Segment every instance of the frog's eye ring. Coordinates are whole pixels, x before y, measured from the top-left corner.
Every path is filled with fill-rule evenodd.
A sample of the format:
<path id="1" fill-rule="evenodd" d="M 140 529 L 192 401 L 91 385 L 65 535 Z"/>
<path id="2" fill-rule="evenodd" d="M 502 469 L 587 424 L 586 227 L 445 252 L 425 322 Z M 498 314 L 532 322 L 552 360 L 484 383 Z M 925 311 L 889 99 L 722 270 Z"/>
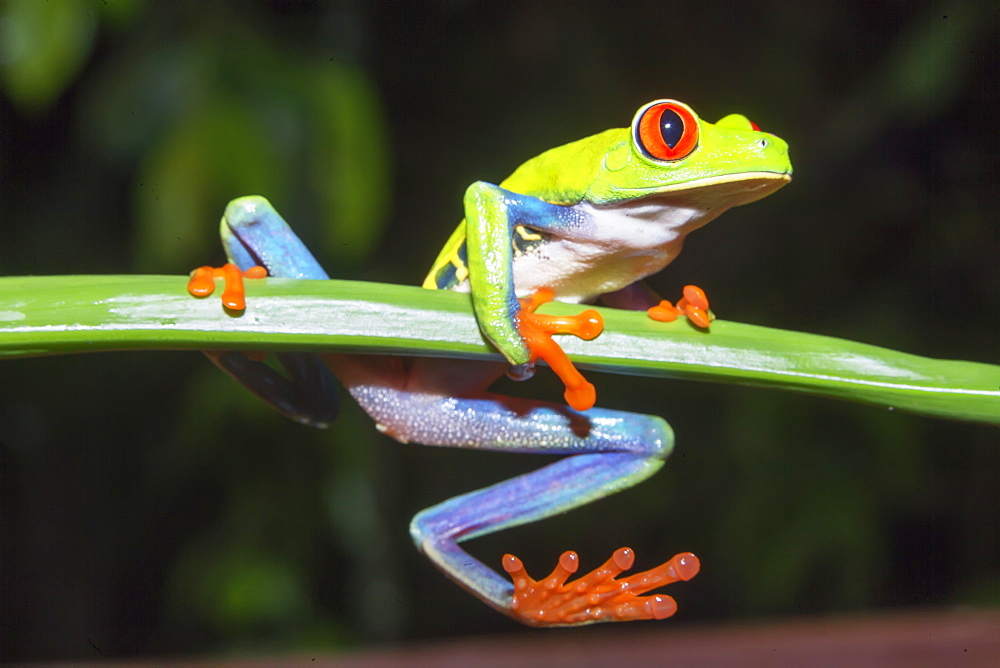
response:
<path id="1" fill-rule="evenodd" d="M 684 158 L 692 152 L 698 143 L 699 131 L 698 121 L 691 110 L 685 105 L 671 100 L 661 100 L 650 103 L 639 110 L 633 122 L 633 139 L 645 156 L 658 160 L 672 161 Z"/>

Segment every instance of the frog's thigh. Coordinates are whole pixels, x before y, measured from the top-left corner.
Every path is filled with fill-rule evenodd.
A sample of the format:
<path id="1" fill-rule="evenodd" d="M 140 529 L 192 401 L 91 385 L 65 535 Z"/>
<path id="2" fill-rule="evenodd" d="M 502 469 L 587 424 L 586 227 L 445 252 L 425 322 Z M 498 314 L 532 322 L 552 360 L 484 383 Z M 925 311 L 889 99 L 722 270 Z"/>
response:
<path id="1" fill-rule="evenodd" d="M 620 453 L 641 457 L 665 458 L 672 446 L 672 431 L 661 418 L 597 408 L 581 413 L 562 405 L 485 393 L 475 397 L 461 397 L 383 384 L 356 384 L 344 381 L 353 397 L 378 425 L 381 430 L 404 442 L 414 442 L 431 445 L 513 452 L 548 454 Z"/>

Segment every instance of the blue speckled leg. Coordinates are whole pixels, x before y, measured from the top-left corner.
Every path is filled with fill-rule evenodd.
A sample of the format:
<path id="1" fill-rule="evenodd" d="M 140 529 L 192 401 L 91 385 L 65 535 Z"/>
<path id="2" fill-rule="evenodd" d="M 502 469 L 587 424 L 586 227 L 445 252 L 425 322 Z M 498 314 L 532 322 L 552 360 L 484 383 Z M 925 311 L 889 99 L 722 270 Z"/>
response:
<path id="1" fill-rule="evenodd" d="M 461 541 L 562 513 L 636 484 L 659 470 L 672 448 L 674 435 L 661 418 L 601 409 L 579 413 L 565 406 L 499 396 L 484 392 L 489 383 L 503 373 L 504 365 L 463 361 L 354 356 L 286 354 L 279 357 L 289 372 L 289 379 L 239 353 L 210 353 L 220 366 L 281 411 L 304 423 L 321 424 L 331 419 L 336 387 L 326 363 L 382 430 L 400 440 L 433 445 L 525 453 L 559 454 L 568 456 L 538 470 L 450 500 L 420 512 L 411 522 L 411 534 L 416 544 L 441 570 L 498 610 L 511 615 L 513 587 L 511 582 L 458 547 Z M 318 279 L 328 276 L 266 200 L 257 197 L 237 199 L 228 206 L 221 230 L 229 259 L 243 269 L 258 263 L 266 267 L 271 276 Z M 518 216 L 510 222 L 531 220 L 534 209 L 508 192 Z M 558 224 L 581 225 L 579 220 L 564 218 Z"/>
<path id="2" fill-rule="evenodd" d="M 513 588 L 511 582 L 457 546 L 461 541 L 558 514 L 639 483 L 660 468 L 672 449 L 673 433 L 661 418 L 597 408 L 581 414 L 564 406 L 491 395 L 480 398 L 460 398 L 387 386 L 382 382 L 367 384 L 358 362 L 338 364 L 335 359 L 333 367 L 359 404 L 369 413 L 381 429 L 400 440 L 435 445 L 525 453 L 572 455 L 531 473 L 447 501 L 418 513 L 410 525 L 414 542 L 443 572 L 496 608 L 508 613 Z M 410 377 L 404 387 L 420 387 L 419 378 Z M 421 360 L 429 366 L 435 362 Z"/>

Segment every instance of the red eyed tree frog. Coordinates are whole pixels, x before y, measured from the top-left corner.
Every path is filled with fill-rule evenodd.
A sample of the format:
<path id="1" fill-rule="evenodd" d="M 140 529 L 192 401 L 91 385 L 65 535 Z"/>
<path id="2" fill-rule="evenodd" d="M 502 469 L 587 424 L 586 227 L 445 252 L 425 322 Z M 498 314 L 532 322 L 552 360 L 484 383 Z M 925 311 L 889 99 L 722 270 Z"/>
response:
<path id="1" fill-rule="evenodd" d="M 335 412 L 335 375 L 381 430 L 402 442 L 514 452 L 568 455 L 540 470 L 445 501 L 414 516 L 410 530 L 416 546 L 442 571 L 492 607 L 524 623 L 538 626 L 669 618 L 677 609 L 671 596 L 643 594 L 672 582 L 691 579 L 701 567 L 695 555 L 685 552 L 648 571 L 617 579 L 635 560 L 631 549 L 621 548 L 601 567 L 567 584 L 579 564 L 575 552 L 564 552 L 553 572 L 538 582 L 528 576 L 521 561 L 508 553 L 502 563 L 512 582 L 461 549 L 459 542 L 558 514 L 634 485 L 657 471 L 673 448 L 673 433 L 659 417 L 595 408 L 595 389 L 576 370 L 550 335 L 563 332 L 593 339 L 604 325 L 593 309 L 571 319 L 534 314 L 536 306 L 551 299 L 585 303 L 601 298 L 609 306 L 647 309 L 655 319 L 672 319 L 682 312 L 698 327 L 709 326 L 707 299 L 691 285 L 677 306 L 659 300 L 639 281 L 668 265 L 680 251 L 686 235 L 733 206 L 755 201 L 777 190 L 791 179 L 787 144 L 735 113 L 713 124 L 701 120 L 689 106 L 673 100 L 655 100 L 638 109 L 630 127 L 614 129 L 547 151 L 523 164 L 500 185 L 474 182 L 464 194 L 465 217 L 444 247 L 422 286 L 470 292 L 481 331 L 510 364 L 380 356 L 281 354 L 288 378 L 239 352 L 209 353 L 217 364 L 285 414 L 308 424 L 324 425 Z M 321 279 L 329 277 L 272 206 L 262 197 L 243 197 L 228 204 L 220 229 L 230 264 L 218 270 L 206 266 L 193 273 L 189 290 L 200 297 L 210 293 L 219 274 L 227 279 L 223 300 L 230 309 L 243 310 L 242 275 Z M 527 378 L 537 358 L 545 359 L 565 383 L 569 407 L 491 394 L 487 387 L 507 369 L 512 377 Z"/>

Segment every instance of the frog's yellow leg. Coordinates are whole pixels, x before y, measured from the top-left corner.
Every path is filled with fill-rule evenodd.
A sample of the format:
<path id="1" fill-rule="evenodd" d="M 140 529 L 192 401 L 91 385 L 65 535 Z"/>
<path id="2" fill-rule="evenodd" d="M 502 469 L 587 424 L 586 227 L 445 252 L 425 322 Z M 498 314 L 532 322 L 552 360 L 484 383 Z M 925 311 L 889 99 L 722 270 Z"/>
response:
<path id="1" fill-rule="evenodd" d="M 484 334 L 514 367 L 513 376 L 527 377 L 531 364 L 539 358 L 548 362 L 566 385 L 566 400 L 576 409 L 585 410 L 594 405 L 595 389 L 577 372 L 559 346 L 551 338 L 552 333 L 571 333 L 586 339 L 598 336 L 602 326 L 595 311 L 589 310 L 576 319 L 555 320 L 534 314 L 533 310 L 541 301 L 519 301 L 515 295 L 512 240 L 516 228 L 521 226 L 555 236 L 571 232 L 578 237 L 584 236 L 592 222 L 577 210 L 513 192 L 485 182 L 476 182 L 469 186 L 464 197 L 465 219 L 464 254 L 460 232 L 448 242 L 456 246 L 453 252 L 443 253 L 437 264 L 446 271 L 432 269 L 431 276 L 455 281 L 455 272 L 448 269 L 465 256 L 468 264 L 468 276 L 478 323 Z M 552 300 L 552 293 L 548 292 L 543 302 Z"/>
<path id="2" fill-rule="evenodd" d="M 696 326 L 704 329 L 709 327 L 711 322 L 708 299 L 702 289 L 693 285 L 684 286 L 682 299 L 677 302 L 676 306 L 665 300 L 647 310 L 648 316 L 652 319 L 663 322 L 669 322 L 675 320 L 678 316 L 683 314 Z"/>
<path id="3" fill-rule="evenodd" d="M 618 580 L 618 575 L 632 567 L 636 554 L 629 548 L 619 548 L 601 567 L 567 584 L 566 580 L 579 569 L 579 560 L 576 552 L 568 551 L 561 555 L 557 567 L 545 578 L 537 582 L 528 575 L 520 559 L 508 553 L 503 560 L 503 567 L 513 580 L 514 588 L 511 608 L 523 622 L 533 625 L 569 625 L 605 621 L 663 620 L 671 616 L 677 611 L 677 603 L 668 595 L 640 596 L 649 591 L 675 582 L 691 580 L 700 571 L 700 560 L 692 553 L 680 553 L 658 567 Z"/>

